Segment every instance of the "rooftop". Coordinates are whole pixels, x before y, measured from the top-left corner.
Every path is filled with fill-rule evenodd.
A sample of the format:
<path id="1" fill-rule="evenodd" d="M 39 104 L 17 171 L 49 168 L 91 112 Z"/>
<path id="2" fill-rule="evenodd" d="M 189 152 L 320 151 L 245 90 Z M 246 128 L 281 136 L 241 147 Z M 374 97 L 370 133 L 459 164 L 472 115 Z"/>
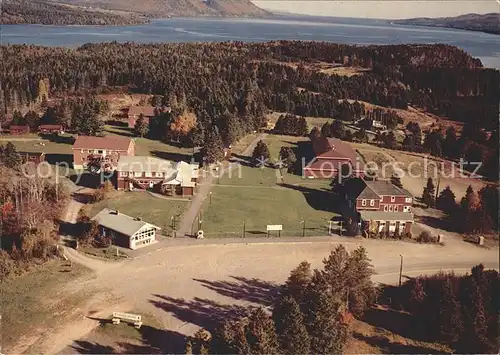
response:
<path id="1" fill-rule="evenodd" d="M 351 145 L 336 138 L 329 138 L 322 136 L 312 139 L 313 150 L 316 156 L 323 159 L 327 158 L 334 159 L 348 159 L 354 164 L 357 160 L 357 156 L 356 152 Z"/>
<path id="2" fill-rule="evenodd" d="M 98 213 L 92 220 L 94 220 L 102 226 L 113 230 L 128 236 L 132 236 L 141 229 L 146 226 L 154 227 L 158 230 L 162 229 L 149 223 L 143 221 L 139 219 L 131 217 L 127 215 L 123 214 L 118 211 L 105 208 Z"/>
<path id="3" fill-rule="evenodd" d="M 73 149 L 107 149 L 112 150 L 127 151 L 133 139 L 119 136 L 107 136 L 103 137 L 87 136 L 78 136 L 75 141 L 73 145 Z"/>
<path id="4" fill-rule="evenodd" d="M 379 196 L 406 196 L 410 197 L 412 196 L 407 190 L 398 187 L 392 184 L 387 180 L 375 180 L 373 181 L 365 181 L 366 187 L 361 194 L 367 193 L 371 193 L 366 190 L 369 190 Z"/>

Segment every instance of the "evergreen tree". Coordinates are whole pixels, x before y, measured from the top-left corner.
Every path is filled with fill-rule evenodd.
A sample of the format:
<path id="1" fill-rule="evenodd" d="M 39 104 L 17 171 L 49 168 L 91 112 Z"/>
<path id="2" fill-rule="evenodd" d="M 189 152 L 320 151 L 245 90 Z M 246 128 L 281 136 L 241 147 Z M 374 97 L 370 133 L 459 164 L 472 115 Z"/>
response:
<path id="1" fill-rule="evenodd" d="M 13 113 L 13 117 L 11 123 L 11 124 L 16 125 L 25 125 L 26 123 L 23 116 L 21 112 L 17 110 L 16 109 Z"/>
<path id="2" fill-rule="evenodd" d="M 481 200 L 481 204 L 486 213 L 488 213 L 490 217 L 492 226 L 494 229 L 498 230 L 499 224 L 499 191 L 497 186 L 491 184 L 482 188 L 479 192 L 480 200 Z"/>
<path id="3" fill-rule="evenodd" d="M 251 353 L 260 354 L 279 354 L 279 344 L 274 323 L 272 319 L 263 308 L 258 308 L 251 313 L 249 319 L 246 334 Z"/>
<path id="4" fill-rule="evenodd" d="M 342 354 L 348 335 L 347 326 L 342 320 L 342 307 L 338 299 L 334 297 L 332 293 L 328 292 L 326 287 L 320 283 L 314 283 L 307 292 L 307 311 L 306 318 L 307 328 L 311 344 L 311 352 L 317 354 Z"/>
<path id="5" fill-rule="evenodd" d="M 8 142 L 5 147 L 3 153 L 3 163 L 6 167 L 10 168 L 14 168 L 18 167 L 21 163 L 21 157 L 17 151 L 15 145 L 10 142 Z"/>
<path id="6" fill-rule="evenodd" d="M 395 187 L 403 188 L 401 181 L 400 176 L 396 174 L 393 174 L 391 177 L 390 181 L 392 185 L 397 186 Z"/>
<path id="7" fill-rule="evenodd" d="M 435 203 L 435 187 L 432 178 L 429 177 L 427 181 L 426 188 L 425 186 L 423 192 L 422 197 L 422 201 L 429 207 L 433 207 Z"/>
<path id="8" fill-rule="evenodd" d="M 321 136 L 321 132 L 316 126 L 312 128 L 309 135 L 309 138 L 312 140 Z"/>
<path id="9" fill-rule="evenodd" d="M 146 121 L 143 114 L 141 113 L 139 117 L 136 121 L 135 123 L 134 130 L 135 134 L 140 137 L 143 137 L 147 135 L 149 129 L 149 125 Z"/>
<path id="10" fill-rule="evenodd" d="M 483 298 L 478 285 L 473 277 L 471 275 L 462 281 L 460 293 L 460 301 L 462 308 L 464 330 L 459 342 L 459 351 L 466 353 L 487 353 L 492 350 L 490 348 L 491 344 L 488 344 L 487 333 L 487 326 L 484 308 Z"/>
<path id="11" fill-rule="evenodd" d="M 457 208 L 457 204 L 455 199 L 455 195 L 452 191 L 449 185 L 446 188 L 441 191 L 436 201 L 436 207 L 441 210 L 450 215 L 454 214 L 455 213 Z"/>
<path id="12" fill-rule="evenodd" d="M 457 145 L 458 141 L 456 131 L 454 127 L 450 126 L 446 131 L 444 140 L 443 145 L 443 152 L 445 156 L 452 158 L 454 158 L 458 156 L 458 152 Z"/>
<path id="13" fill-rule="evenodd" d="M 393 131 L 390 131 L 385 137 L 384 144 L 387 148 L 392 149 L 396 147 L 397 143 L 396 137 Z"/>
<path id="14" fill-rule="evenodd" d="M 347 281 L 347 286 L 349 290 L 349 310 L 356 316 L 361 316 L 365 310 L 372 305 L 376 298 L 376 289 L 372 281 L 372 277 L 375 273 L 373 266 L 369 258 L 366 250 L 363 246 L 359 246 L 358 248 L 351 252 L 347 266 L 348 274 L 351 277 L 346 277 Z"/>
<path id="15" fill-rule="evenodd" d="M 332 129 L 332 125 L 328 122 L 326 122 L 322 125 L 321 130 L 321 135 L 324 137 L 332 137 L 332 132 L 331 134 Z"/>
<path id="16" fill-rule="evenodd" d="M 409 290 L 408 305 L 408 310 L 413 314 L 417 316 L 422 316 L 422 306 L 424 302 L 425 298 L 425 294 L 423 281 L 421 277 L 411 279 L 408 283 Z"/>
<path id="17" fill-rule="evenodd" d="M 311 265 L 307 261 L 303 261 L 294 269 L 290 273 L 290 275 L 285 283 L 283 293 L 284 295 L 293 297 L 300 306 L 304 301 L 304 295 L 307 288 L 311 282 L 312 276 Z"/>
<path id="18" fill-rule="evenodd" d="M 30 126 L 30 128 L 35 129 L 40 123 L 40 116 L 35 112 L 30 110 L 25 114 L 24 119 L 26 125 Z"/>
<path id="19" fill-rule="evenodd" d="M 270 159 L 270 152 L 268 147 L 266 143 L 261 140 L 261 141 L 257 142 L 257 143 L 253 151 L 252 156 L 258 165 L 258 166 L 263 168 L 264 167 L 266 162 Z"/>
<path id="20" fill-rule="evenodd" d="M 336 121 L 335 119 L 330 127 L 331 136 L 336 138 L 343 139 L 344 139 L 346 132 L 343 122 L 340 120 L 336 119 Z"/>
<path id="21" fill-rule="evenodd" d="M 286 295 L 275 307 L 273 311 L 273 315 L 280 344 L 283 353 L 288 354 L 310 354 L 310 341 L 304 321 L 304 317 L 299 306 L 294 298 Z"/>
<path id="22" fill-rule="evenodd" d="M 352 142 L 354 137 L 351 131 L 350 130 L 346 130 L 344 135 L 342 139 L 348 141 L 348 142 Z"/>
<path id="23" fill-rule="evenodd" d="M 456 342 L 459 338 L 462 331 L 463 324 L 462 323 L 462 318 L 460 306 L 453 291 L 451 280 L 448 277 L 440 282 L 439 300 L 439 309 L 437 317 L 437 325 L 439 329 L 439 340 L 443 340 L 450 343 Z"/>
<path id="24" fill-rule="evenodd" d="M 281 147 L 279 155 L 280 160 L 284 163 L 283 164 L 289 168 L 293 166 L 296 163 L 297 159 L 293 150 L 291 147 Z"/>
<path id="25" fill-rule="evenodd" d="M 369 142 L 368 141 L 368 136 L 365 129 L 364 128 L 360 128 L 359 130 L 354 133 L 354 138 L 359 141 L 363 143 Z"/>

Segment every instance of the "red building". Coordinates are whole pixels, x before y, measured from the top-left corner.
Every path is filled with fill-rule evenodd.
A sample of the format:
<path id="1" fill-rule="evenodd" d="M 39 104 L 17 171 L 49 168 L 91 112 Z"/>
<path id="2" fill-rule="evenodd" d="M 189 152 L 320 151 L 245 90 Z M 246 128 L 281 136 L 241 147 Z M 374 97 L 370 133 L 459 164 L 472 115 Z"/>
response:
<path id="1" fill-rule="evenodd" d="M 10 134 L 13 135 L 18 135 L 29 134 L 30 132 L 30 127 L 27 125 L 10 125 L 9 128 Z"/>
<path id="2" fill-rule="evenodd" d="M 347 143 L 335 138 L 329 138 L 321 136 L 312 138 L 312 146 L 315 156 L 309 164 L 303 168 L 303 176 L 310 178 L 326 178 L 330 179 L 336 177 L 340 171 L 343 177 L 347 177 L 347 172 L 354 176 L 360 177 L 364 177 L 364 166 L 361 161 L 357 156 L 356 151 Z"/>
<path id="3" fill-rule="evenodd" d="M 410 232 L 414 221 L 412 211 L 413 196 L 406 190 L 393 185 L 389 181 L 383 180 L 367 181 L 360 180 L 361 186 L 360 192 L 350 191 L 352 197 L 349 203 L 359 215 L 360 223 L 366 223 L 370 226 L 367 228 L 373 231 L 393 233 L 397 232 L 402 233 L 406 233 Z"/>
<path id="4" fill-rule="evenodd" d="M 45 134 L 49 134 L 56 133 L 58 134 L 63 132 L 64 131 L 62 125 L 56 124 L 48 124 L 44 125 L 40 125 L 38 128 L 39 132 Z"/>
<path id="5" fill-rule="evenodd" d="M 121 156 L 135 156 L 135 144 L 133 140 L 129 138 L 117 136 L 96 137 L 90 136 L 78 136 L 75 141 L 73 147 L 73 165 L 75 170 L 83 170 L 87 168 L 97 168 L 98 171 L 101 167 L 107 170 L 114 170 L 116 167 Z"/>
<path id="6" fill-rule="evenodd" d="M 137 120 L 141 115 L 143 116 L 145 121 L 149 124 L 151 118 L 155 116 L 155 107 L 151 106 L 131 106 L 128 110 L 128 127 L 130 128 L 134 128 Z"/>

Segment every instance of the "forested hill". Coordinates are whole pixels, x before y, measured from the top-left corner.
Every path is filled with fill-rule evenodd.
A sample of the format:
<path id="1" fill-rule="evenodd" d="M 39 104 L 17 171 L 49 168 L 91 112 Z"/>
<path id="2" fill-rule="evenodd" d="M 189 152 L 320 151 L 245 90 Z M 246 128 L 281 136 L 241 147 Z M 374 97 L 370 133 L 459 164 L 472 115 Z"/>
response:
<path id="1" fill-rule="evenodd" d="M 270 15 L 270 13 L 256 6 L 249 0 L 56 0 L 59 2 L 112 10 L 129 11 L 149 16 L 155 18 L 159 18 L 171 16 L 248 16 L 257 17 Z"/>
<path id="2" fill-rule="evenodd" d="M 446 27 L 474 31 L 478 31 L 495 34 L 500 34 L 500 13 L 490 13 L 485 15 L 475 14 L 468 14 L 455 17 L 437 18 L 417 18 L 391 21 L 397 24 L 422 26 L 441 27 Z"/>
<path id="3" fill-rule="evenodd" d="M 33 24 L 56 25 L 125 25 L 145 23 L 149 21 L 146 17 L 138 14 L 127 13 L 121 14 L 113 13 L 110 11 L 96 11 L 80 7 L 55 4 L 44 1 L 8 0 L 4 0 L 2 4 L 2 11 L 0 19 L 2 24 Z"/>
<path id="4" fill-rule="evenodd" d="M 417 45 L 355 46 L 322 42 L 300 42 L 279 41 L 262 43 L 223 42 L 219 43 L 120 44 L 116 43 L 87 44 L 77 49 L 31 46 L 0 46 L 4 69 L 0 73 L 0 112 L 8 112 L 40 99 L 40 86 L 52 96 L 57 95 L 98 93 L 106 91 L 123 90 L 181 98 L 199 117 L 200 130 L 207 130 L 217 125 L 222 135 L 232 129 L 238 129 L 244 133 L 260 127 L 265 109 L 311 116 L 338 117 L 342 108 L 338 103 L 342 99 L 360 100 L 384 106 L 405 109 L 410 104 L 461 122 L 472 121 L 485 128 L 494 129 L 498 126 L 498 104 L 500 76 L 497 70 L 482 68 L 481 62 L 458 48 L 446 45 Z M 313 63 L 345 63 L 349 66 L 367 69 L 362 75 L 344 76 L 327 74 L 313 68 Z"/>

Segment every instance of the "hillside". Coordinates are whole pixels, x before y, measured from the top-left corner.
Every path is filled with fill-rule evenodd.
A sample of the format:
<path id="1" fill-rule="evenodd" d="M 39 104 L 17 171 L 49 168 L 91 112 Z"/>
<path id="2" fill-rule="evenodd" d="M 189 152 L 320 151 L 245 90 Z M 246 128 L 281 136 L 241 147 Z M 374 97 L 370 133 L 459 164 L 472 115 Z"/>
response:
<path id="1" fill-rule="evenodd" d="M 128 13 L 120 14 L 110 11 L 99 11 L 83 8 L 83 7 L 49 3 L 42 1 L 8 0 L 4 0 L 2 6 L 2 13 L 0 18 L 2 24 L 33 24 L 56 25 L 126 25 L 146 23 L 148 19 L 141 15 Z"/>
<path id="2" fill-rule="evenodd" d="M 254 17 L 271 15 L 270 13 L 256 6 L 249 0 L 144 0 L 140 1 L 134 0 L 56 0 L 59 2 L 97 8 L 112 10 L 128 11 L 137 13 L 155 18 L 159 18 L 171 16 L 245 16 Z"/>
<path id="3" fill-rule="evenodd" d="M 444 27 L 460 29 L 474 31 L 478 31 L 495 34 L 500 34 L 500 14 L 496 13 L 483 14 L 485 15 L 475 14 L 468 14 L 455 17 L 435 18 L 416 18 L 392 21 L 393 23 L 407 25 L 409 25 L 439 27 Z"/>

